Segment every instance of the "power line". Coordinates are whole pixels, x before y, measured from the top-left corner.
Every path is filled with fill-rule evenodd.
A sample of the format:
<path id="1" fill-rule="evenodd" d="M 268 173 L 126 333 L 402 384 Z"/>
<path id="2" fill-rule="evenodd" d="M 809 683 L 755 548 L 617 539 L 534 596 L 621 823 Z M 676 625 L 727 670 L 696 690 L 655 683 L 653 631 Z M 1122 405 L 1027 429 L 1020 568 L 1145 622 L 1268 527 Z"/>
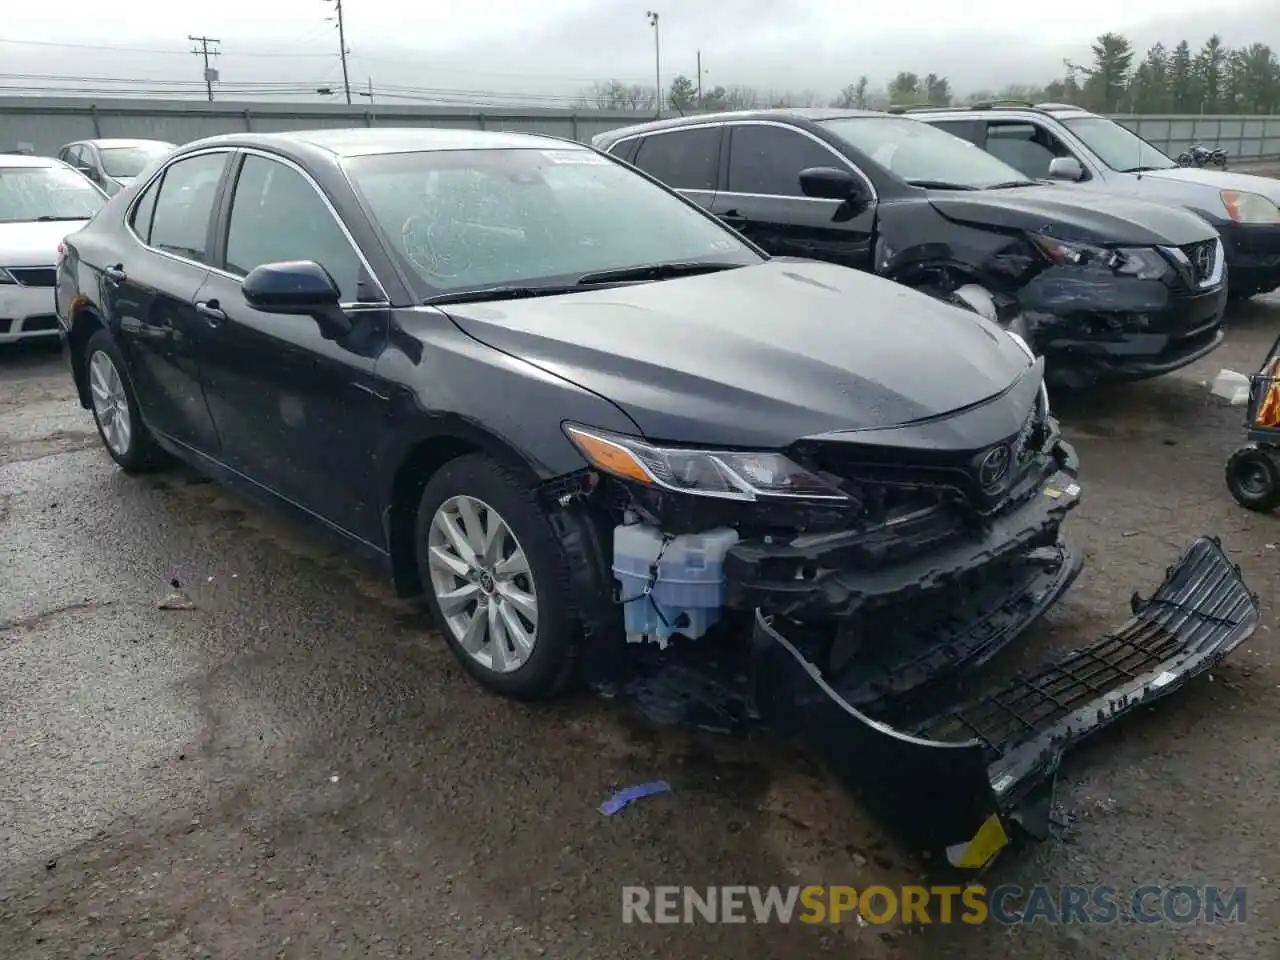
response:
<path id="1" fill-rule="evenodd" d="M 218 50 L 210 51 L 210 43 L 216 45 L 220 43 L 217 39 L 201 36 L 188 35 L 188 39 L 201 45 L 201 50 L 192 49 L 191 54 L 202 55 L 204 64 L 204 79 L 207 91 L 208 100 L 212 103 L 214 99 L 212 83 L 218 79 L 217 71 L 212 68 L 210 61 L 210 56 L 218 56 Z"/>

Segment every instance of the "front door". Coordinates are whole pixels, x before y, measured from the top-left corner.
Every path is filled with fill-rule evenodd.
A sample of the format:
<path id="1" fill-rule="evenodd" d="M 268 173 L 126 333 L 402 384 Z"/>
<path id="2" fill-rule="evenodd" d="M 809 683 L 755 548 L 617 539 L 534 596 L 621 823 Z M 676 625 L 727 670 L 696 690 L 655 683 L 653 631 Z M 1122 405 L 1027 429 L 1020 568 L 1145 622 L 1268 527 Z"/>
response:
<path id="1" fill-rule="evenodd" d="M 206 393 L 222 441 L 225 464 L 310 512 L 372 544 L 382 544 L 374 454 L 389 407 L 389 394 L 374 377 L 374 365 L 386 342 L 390 313 L 360 254 L 313 182 L 292 164 L 256 153 L 243 154 L 228 215 L 222 261 L 199 295 L 197 306 L 211 328 L 199 354 Z M 264 314 L 245 302 L 239 280 L 260 264 L 309 259 L 325 267 L 337 284 L 354 331 L 339 340 L 326 339 L 313 317 Z"/>
<path id="2" fill-rule="evenodd" d="M 202 392 L 196 356 L 206 325 L 194 306 L 196 295 L 208 277 L 210 223 L 219 183 L 229 155 L 224 151 L 186 157 L 168 166 L 137 199 L 128 216 L 133 238 L 120 249 L 118 263 L 109 264 L 103 281 L 108 312 L 120 336 L 144 421 L 156 432 L 208 454 L 216 453 L 219 441 Z"/>
<path id="3" fill-rule="evenodd" d="M 849 202 L 805 197 L 800 188 L 799 175 L 804 168 L 829 167 L 852 170 L 851 163 L 827 145 L 797 129 L 775 124 L 752 123 L 730 125 L 728 171 L 727 180 L 716 194 L 712 212 L 773 255 L 820 259 L 864 270 L 871 270 L 875 202 Z"/>

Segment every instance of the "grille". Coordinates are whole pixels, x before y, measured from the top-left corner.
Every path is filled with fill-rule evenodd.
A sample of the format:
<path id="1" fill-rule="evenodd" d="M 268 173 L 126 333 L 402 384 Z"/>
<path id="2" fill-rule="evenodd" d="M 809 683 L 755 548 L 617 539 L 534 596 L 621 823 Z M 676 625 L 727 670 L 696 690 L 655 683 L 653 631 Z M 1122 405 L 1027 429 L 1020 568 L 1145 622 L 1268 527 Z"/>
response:
<path id="1" fill-rule="evenodd" d="M 1188 266 L 1193 282 L 1198 286 L 1203 286 L 1214 278 L 1217 266 L 1218 245 L 1216 240 L 1208 240 L 1186 245 L 1179 248 L 1187 258 Z"/>
<path id="2" fill-rule="evenodd" d="M 27 318 L 23 323 L 23 332 L 54 331 L 58 329 L 58 323 L 56 315 L 36 315 Z"/>
<path id="3" fill-rule="evenodd" d="M 54 287 L 56 283 L 56 267 L 9 267 L 5 269 L 19 285 L 31 287 Z"/>

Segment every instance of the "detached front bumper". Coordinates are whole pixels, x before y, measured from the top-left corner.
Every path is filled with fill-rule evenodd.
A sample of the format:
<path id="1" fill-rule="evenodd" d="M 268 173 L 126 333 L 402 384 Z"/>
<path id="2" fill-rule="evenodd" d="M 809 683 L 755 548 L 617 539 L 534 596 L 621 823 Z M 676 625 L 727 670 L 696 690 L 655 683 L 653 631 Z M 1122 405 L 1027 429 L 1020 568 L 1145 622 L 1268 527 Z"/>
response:
<path id="1" fill-rule="evenodd" d="M 763 718 L 782 732 L 803 737 L 822 755 L 832 772 L 915 847 L 944 855 L 953 866 L 976 869 L 986 865 L 1017 829 L 1042 836 L 1047 826 L 1051 782 L 1064 752 L 1139 706 L 1170 693 L 1219 662 L 1255 631 L 1259 619 L 1256 601 L 1214 538 L 1201 538 L 1192 543 L 1149 600 L 1133 599 L 1134 615 L 1123 627 L 1083 649 L 1064 654 L 1032 671 L 959 702 L 933 697 L 927 702 L 872 703 L 860 710 L 853 702 L 860 694 L 856 679 L 833 677 L 811 661 L 793 623 L 756 611 L 753 638 L 755 702 Z"/>

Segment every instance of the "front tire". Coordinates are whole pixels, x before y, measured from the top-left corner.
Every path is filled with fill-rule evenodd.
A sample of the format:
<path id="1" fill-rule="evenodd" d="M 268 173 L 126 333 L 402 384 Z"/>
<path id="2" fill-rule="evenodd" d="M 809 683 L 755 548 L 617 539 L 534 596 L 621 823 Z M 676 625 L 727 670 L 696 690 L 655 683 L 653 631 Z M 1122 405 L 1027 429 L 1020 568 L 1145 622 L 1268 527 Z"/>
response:
<path id="1" fill-rule="evenodd" d="M 164 456 L 141 417 L 135 393 L 126 373 L 126 365 L 115 341 L 105 329 L 100 329 L 91 336 L 86 344 L 84 361 L 93 415 L 101 440 L 108 453 L 126 474 L 137 474 L 153 470 L 163 462 Z"/>
<path id="2" fill-rule="evenodd" d="M 429 479 L 419 503 L 415 542 L 419 574 L 436 626 L 469 673 L 492 691 L 519 700 L 544 700 L 562 693 L 575 677 L 583 639 L 575 617 L 566 557 L 528 483 L 510 468 L 484 455 L 468 455 L 449 462 Z"/>
<path id="3" fill-rule="evenodd" d="M 1280 453 L 1254 444 L 1248 444 L 1235 451 L 1229 459 L 1226 468 L 1227 484 L 1234 498 L 1245 508 L 1259 512 L 1270 512 L 1280 507 Z"/>

